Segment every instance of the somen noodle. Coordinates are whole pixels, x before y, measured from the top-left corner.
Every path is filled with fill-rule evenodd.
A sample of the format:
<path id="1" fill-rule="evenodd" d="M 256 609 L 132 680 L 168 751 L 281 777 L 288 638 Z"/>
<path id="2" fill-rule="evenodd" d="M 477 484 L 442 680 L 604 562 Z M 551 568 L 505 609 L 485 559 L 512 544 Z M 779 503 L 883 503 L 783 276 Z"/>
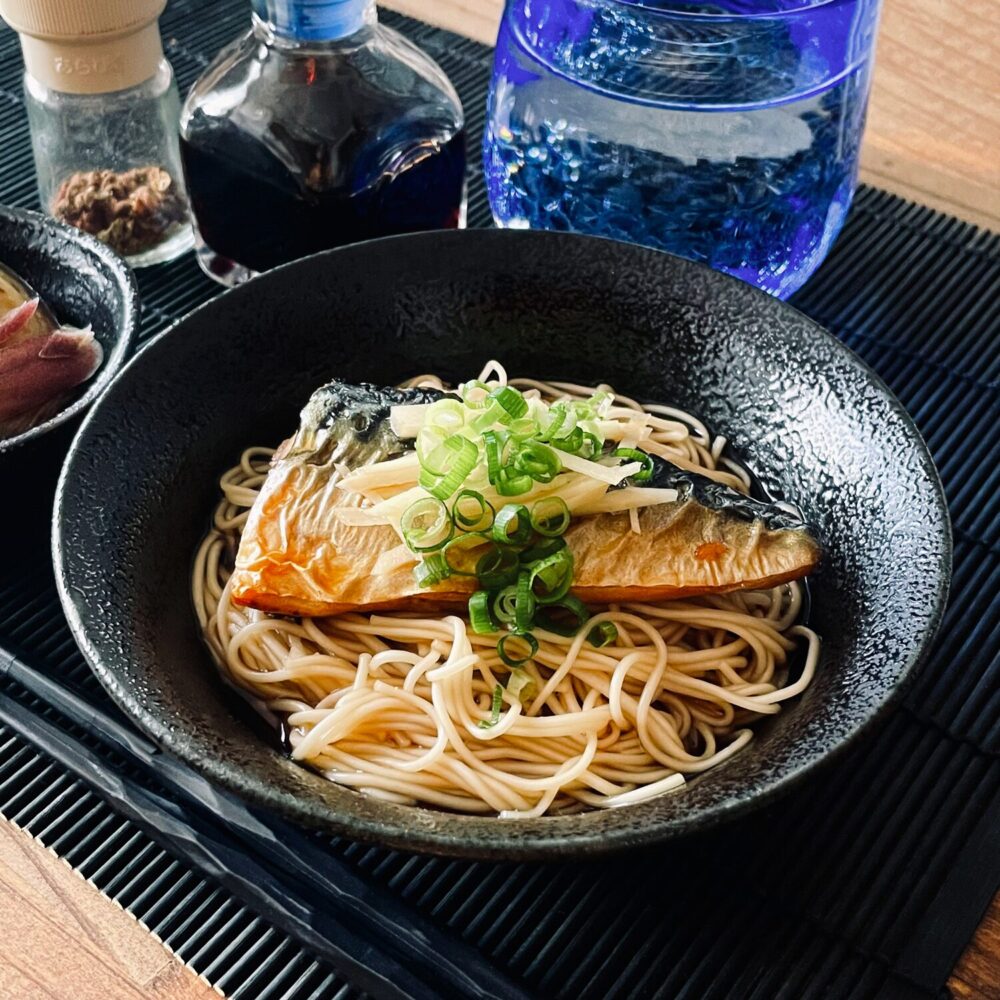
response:
<path id="1" fill-rule="evenodd" d="M 538 650 L 522 669 L 528 676 L 518 693 L 503 686 L 510 672 L 498 654 L 496 636 L 475 634 L 464 615 L 394 612 L 296 619 L 239 607 L 230 600 L 229 579 L 243 526 L 268 472 L 273 450 L 254 446 L 220 480 L 222 498 L 194 563 L 193 596 L 200 625 L 220 670 L 273 724 L 284 722 L 293 758 L 314 768 L 330 780 L 387 801 L 473 813 L 525 818 L 629 805 L 683 787 L 687 776 L 706 771 L 739 751 L 752 739 L 752 721 L 779 712 L 781 702 L 801 694 L 812 678 L 820 650 L 817 634 L 799 623 L 803 590 L 797 581 L 766 591 L 741 591 L 673 601 L 592 607 L 593 616 L 575 637 L 536 630 Z M 609 416 L 649 426 L 644 449 L 744 492 L 750 490 L 747 472 L 724 454 L 725 439 L 711 436 L 695 416 L 664 406 L 644 406 L 618 394 Z M 512 379 L 509 384 L 546 400 L 588 397 L 594 389 L 567 383 Z M 593 625 L 612 621 L 618 631 L 614 644 L 596 648 L 586 641 Z M 806 646 L 799 676 L 791 681 L 788 661 L 801 642 Z M 496 365 L 480 376 L 506 382 L 506 374 Z M 406 384 L 441 387 L 440 379 L 424 376 Z"/>

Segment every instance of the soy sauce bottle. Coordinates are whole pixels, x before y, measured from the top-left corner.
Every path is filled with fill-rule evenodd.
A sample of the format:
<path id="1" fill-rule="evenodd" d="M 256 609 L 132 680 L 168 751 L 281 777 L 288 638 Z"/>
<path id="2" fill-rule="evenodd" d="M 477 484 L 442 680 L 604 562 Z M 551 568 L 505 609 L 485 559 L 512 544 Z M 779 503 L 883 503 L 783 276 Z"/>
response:
<path id="1" fill-rule="evenodd" d="M 327 248 L 386 235 L 465 225 L 465 140 L 462 108 L 455 91 L 438 65 L 394 30 L 377 23 L 374 0 L 253 0 L 252 28 L 224 49 L 193 86 L 181 113 L 181 153 L 196 230 L 199 262 L 211 277 L 230 286 L 277 265 Z"/>

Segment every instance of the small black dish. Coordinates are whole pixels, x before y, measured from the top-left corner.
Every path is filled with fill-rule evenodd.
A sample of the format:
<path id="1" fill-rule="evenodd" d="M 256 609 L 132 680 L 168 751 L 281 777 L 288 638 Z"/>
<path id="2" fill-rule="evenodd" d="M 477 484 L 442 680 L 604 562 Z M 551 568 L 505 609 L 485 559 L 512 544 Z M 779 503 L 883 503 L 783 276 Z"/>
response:
<path id="1" fill-rule="evenodd" d="M 73 421 L 105 390 L 131 353 L 139 322 L 139 300 L 135 277 L 122 259 L 94 237 L 35 212 L 0 205 L 0 262 L 16 273 L 42 297 L 60 322 L 78 327 L 91 326 L 105 353 L 101 368 L 79 389 L 79 393 L 53 417 L 13 437 L 0 438 L 0 470 L 5 468 L 5 457 Z"/>
<path id="2" fill-rule="evenodd" d="M 398 237 L 339 249 L 278 269 L 199 308 L 138 354 L 86 419 L 63 470 L 56 502 L 53 549 L 61 598 L 76 639 L 97 675 L 123 710 L 164 748 L 251 802 L 323 830 L 409 849 L 487 858 L 592 855 L 701 830 L 755 807 L 801 780 L 869 727 L 900 692 L 926 653 L 944 608 L 950 569 L 950 527 L 941 484 L 916 427 L 883 383 L 843 345 L 789 306 L 731 278 L 665 254 L 599 239 L 537 232 L 471 231 Z M 634 806 L 574 816 L 506 821 L 401 806 L 362 797 L 294 764 L 245 722 L 200 641 L 188 590 L 192 558 L 217 498 L 217 478 L 249 444 L 276 444 L 294 428 L 298 411 L 314 388 L 332 376 L 389 384 L 427 370 L 451 379 L 467 378 L 495 355 L 517 374 L 611 383 L 638 399 L 671 402 L 700 415 L 745 457 L 771 495 L 795 500 L 822 533 L 826 557 L 812 580 L 812 623 L 825 638 L 819 672 L 808 692 L 758 727 L 751 746 L 677 793 Z"/>

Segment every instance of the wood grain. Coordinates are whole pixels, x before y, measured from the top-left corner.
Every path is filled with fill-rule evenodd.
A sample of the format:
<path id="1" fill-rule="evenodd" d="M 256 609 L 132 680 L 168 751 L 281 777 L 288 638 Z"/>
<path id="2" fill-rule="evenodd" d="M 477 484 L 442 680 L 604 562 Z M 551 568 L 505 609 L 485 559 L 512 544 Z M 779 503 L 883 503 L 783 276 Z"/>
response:
<path id="1" fill-rule="evenodd" d="M 8 822 L 0 818 L 0 1000 L 182 1000 L 214 1000 L 218 995 L 172 957 L 141 924 L 106 898 L 55 855 Z M 952 995 L 959 1000 L 1000 1000 L 1000 898 L 999 894 L 948 983 Z"/>
<path id="2" fill-rule="evenodd" d="M 173 957 L 141 924 L 97 890 L 51 852 L 7 821 L 0 819 L 0 1000 L 208 1000 L 219 995 Z"/>
<path id="3" fill-rule="evenodd" d="M 947 985 L 953 997 L 963 1000 L 1000 1000 L 1000 893 L 993 901 L 975 936 L 956 967 Z"/>
<path id="4" fill-rule="evenodd" d="M 992 229 L 1000 231 L 1000 29 L 1000 6 L 996 0 L 885 0 L 876 56 L 876 67 L 862 158 L 862 180 Z M 386 0 L 385 6 L 492 45 L 503 4 L 502 0 Z"/>
<path id="5" fill-rule="evenodd" d="M 1000 229 L 1000 29 L 1000 6 L 992 0 L 887 0 L 883 14 L 868 125 L 862 158 L 863 177 L 866 181 L 993 229 Z"/>

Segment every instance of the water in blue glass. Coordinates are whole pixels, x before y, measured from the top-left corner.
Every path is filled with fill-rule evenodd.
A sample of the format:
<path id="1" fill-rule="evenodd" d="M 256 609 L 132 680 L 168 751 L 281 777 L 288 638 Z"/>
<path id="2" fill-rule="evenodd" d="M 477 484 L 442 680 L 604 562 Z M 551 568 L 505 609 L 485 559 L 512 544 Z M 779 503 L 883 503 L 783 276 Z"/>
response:
<path id="1" fill-rule="evenodd" d="M 868 91 L 878 0 L 831 0 L 797 19 L 780 16 L 750 20 L 748 29 L 722 17 L 674 21 L 658 11 L 612 0 L 510 0 L 500 31 L 489 103 L 484 159 L 492 210 L 500 226 L 583 232 L 645 244 L 709 264 L 784 298 L 794 292 L 822 261 L 842 224 L 855 188 Z M 729 0 L 723 12 L 764 6 Z M 771 7 L 796 6 L 796 0 L 769 0 Z"/>

